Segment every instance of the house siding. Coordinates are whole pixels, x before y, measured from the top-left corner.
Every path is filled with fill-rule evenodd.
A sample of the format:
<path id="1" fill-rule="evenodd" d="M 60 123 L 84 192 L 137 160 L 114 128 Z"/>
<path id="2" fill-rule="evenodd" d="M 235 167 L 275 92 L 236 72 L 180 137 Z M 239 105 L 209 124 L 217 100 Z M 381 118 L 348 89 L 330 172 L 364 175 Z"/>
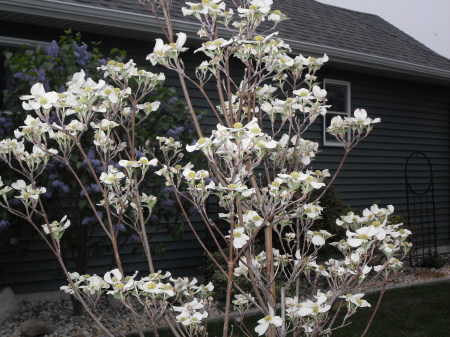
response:
<path id="1" fill-rule="evenodd" d="M 450 245 L 449 206 L 449 106 L 448 88 L 393 78 L 343 71 L 331 65 L 325 67 L 321 72 L 322 77 L 351 82 L 351 110 L 360 107 L 365 108 L 371 117 L 381 117 L 382 123 L 376 126 L 370 136 L 358 145 L 349 157 L 336 181 L 335 185 L 343 200 L 355 209 L 362 209 L 377 201 L 384 205 L 393 203 L 400 214 L 404 214 L 406 210 L 404 167 L 407 156 L 414 151 L 423 151 L 429 158 L 433 167 L 436 208 L 437 232 L 440 245 Z M 46 247 L 38 238 L 32 238 L 27 242 L 29 250 L 25 256 L 8 247 L 0 248 L 0 264 L 3 271 L 0 275 L 0 288 L 4 286 L 12 286 L 15 292 L 25 292 L 53 290 L 63 283 L 57 273 L 58 266 Z M 188 230 L 186 225 L 183 241 L 175 240 L 164 232 L 155 235 L 154 241 L 166 244 L 167 252 L 162 256 L 157 256 L 155 264 L 157 269 L 170 270 L 175 275 L 199 275 L 205 263 L 204 254 L 192 232 Z M 315 169 L 329 168 L 333 173 L 344 153 L 340 147 L 322 147 L 322 126 L 319 119 L 305 137 L 321 143 L 321 152 L 311 166 Z M 128 56 L 143 64 L 145 55 L 151 48 L 147 42 L 116 39 L 85 34 L 86 40 L 104 40 L 105 51 L 111 47 L 128 49 Z M 127 271 L 145 270 L 144 256 L 131 253 L 133 246 L 129 245 L 123 248 L 124 266 Z M 89 272 L 102 274 L 112 257 L 108 256 L 92 258 Z M 199 93 L 192 91 L 192 101 L 196 108 L 208 110 L 206 103 Z M 22 24 L 21 34 L 28 39 L 33 33 L 36 39 L 43 39 L 43 35 L 38 28 L 34 30 L 24 29 Z M 208 115 L 202 122 L 207 131 L 216 125 L 213 115 Z M 165 71 L 167 77 L 166 84 L 170 86 L 178 86 L 177 78 L 174 74 Z M 200 63 L 191 53 L 186 60 L 186 68 L 191 68 Z M 60 32 L 46 30 L 46 40 L 57 39 Z M 196 222 L 201 236 L 206 238 L 206 233 L 200 222 Z M 213 90 L 209 87 L 207 91 L 211 98 L 215 99 Z M 417 169 L 419 175 L 426 167 Z"/>
<path id="2" fill-rule="evenodd" d="M 381 117 L 382 124 L 376 125 L 370 136 L 361 142 L 351 154 L 335 184 L 343 199 L 352 207 L 361 208 L 368 206 L 376 201 L 382 204 L 394 204 L 399 215 L 406 215 L 405 164 L 407 157 L 413 152 L 419 151 L 425 153 L 431 163 L 433 172 L 438 246 L 450 245 L 449 202 L 449 102 L 448 89 L 430 85 L 389 78 L 351 73 L 325 71 L 324 76 L 349 81 L 352 85 L 352 111 L 357 108 L 365 108 L 371 117 Z M 317 163 L 322 167 L 336 167 L 340 149 L 325 147 Z M 428 181 L 428 167 L 425 162 L 419 167 L 415 165 L 413 175 L 422 182 L 421 188 L 426 187 L 422 184 Z M 316 130 L 314 138 L 321 137 Z"/>

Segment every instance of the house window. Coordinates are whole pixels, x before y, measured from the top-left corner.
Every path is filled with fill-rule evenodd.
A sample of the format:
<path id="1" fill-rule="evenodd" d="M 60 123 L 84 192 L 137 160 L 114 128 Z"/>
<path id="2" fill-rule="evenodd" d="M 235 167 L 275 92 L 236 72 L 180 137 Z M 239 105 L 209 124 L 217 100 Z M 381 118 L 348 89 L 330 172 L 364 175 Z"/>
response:
<path id="1" fill-rule="evenodd" d="M 323 146 L 342 146 L 342 144 L 335 139 L 335 137 L 326 132 L 326 128 L 330 125 L 332 118 L 338 115 L 340 115 L 342 118 L 350 116 L 351 95 L 351 91 L 350 82 L 341 81 L 329 79 L 324 79 L 324 88 L 327 92 L 327 104 L 332 106 L 328 110 L 327 114 L 323 119 Z"/>

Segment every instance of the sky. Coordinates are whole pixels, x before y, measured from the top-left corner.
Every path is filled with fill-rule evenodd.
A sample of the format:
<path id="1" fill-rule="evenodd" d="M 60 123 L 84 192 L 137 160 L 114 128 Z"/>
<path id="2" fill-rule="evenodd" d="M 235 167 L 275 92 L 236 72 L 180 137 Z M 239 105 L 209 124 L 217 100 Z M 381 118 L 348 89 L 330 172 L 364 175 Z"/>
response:
<path id="1" fill-rule="evenodd" d="M 450 0 L 351 0 L 317 0 L 320 2 L 357 11 L 376 14 L 422 43 L 439 54 L 450 58 Z"/>

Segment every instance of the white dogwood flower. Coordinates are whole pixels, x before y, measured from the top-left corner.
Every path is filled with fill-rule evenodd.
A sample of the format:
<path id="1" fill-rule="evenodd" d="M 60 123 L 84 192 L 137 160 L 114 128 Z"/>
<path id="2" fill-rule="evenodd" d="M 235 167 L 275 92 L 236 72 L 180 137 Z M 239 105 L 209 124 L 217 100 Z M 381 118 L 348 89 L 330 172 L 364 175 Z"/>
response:
<path id="1" fill-rule="evenodd" d="M 282 324 L 282 320 L 280 316 L 275 316 L 275 314 L 273 308 L 269 307 L 269 314 L 257 322 L 259 325 L 255 328 L 255 332 L 257 332 L 259 336 L 261 336 L 266 332 L 270 325 L 272 325 L 276 327 L 280 327 Z"/>
<path id="2" fill-rule="evenodd" d="M 129 168 L 135 168 L 139 167 L 139 163 L 137 161 L 121 160 L 118 163 L 120 166 L 128 169 Z"/>
<path id="3" fill-rule="evenodd" d="M 233 244 L 234 248 L 239 249 L 243 247 L 247 242 L 250 238 L 249 236 L 245 234 L 245 228 L 243 227 L 238 227 L 234 229 L 233 234 Z M 228 235 L 227 238 L 230 238 L 230 235 Z M 231 233 L 231 231 L 228 232 Z"/>
<path id="4" fill-rule="evenodd" d="M 147 102 L 143 104 L 139 104 L 135 107 L 138 108 L 136 109 L 143 110 L 146 116 L 155 111 L 159 108 L 161 103 L 159 101 L 155 101 L 153 102 Z"/>
<path id="5" fill-rule="evenodd" d="M 237 294 L 233 297 L 235 297 L 235 300 L 232 301 L 233 305 L 239 308 L 240 309 L 247 308 L 251 302 L 250 302 L 251 300 L 254 301 L 254 298 L 249 294 Z"/>
<path id="6" fill-rule="evenodd" d="M 211 145 L 212 142 L 210 138 L 201 138 L 193 145 L 186 145 L 186 149 L 188 152 L 192 152 L 206 147 L 210 145 Z"/>
<path id="7" fill-rule="evenodd" d="M 107 119 L 103 119 L 98 123 L 91 122 L 91 124 L 90 124 L 93 129 L 99 129 L 104 131 L 108 131 L 119 125 L 115 122 Z"/>
<path id="8" fill-rule="evenodd" d="M 91 295 L 101 294 L 104 290 L 109 288 L 111 286 L 102 278 L 94 274 L 85 280 L 86 284 L 79 287 L 79 288 L 84 290 L 82 291 Z"/>
<path id="9" fill-rule="evenodd" d="M 14 182 L 11 185 L 11 187 L 15 189 L 20 191 L 26 189 L 27 187 L 27 185 L 24 180 L 18 180 Z"/>
<path id="10" fill-rule="evenodd" d="M 164 44 L 163 39 L 156 39 L 154 48 L 153 53 L 149 54 L 146 59 L 151 61 L 152 65 L 161 64 L 166 65 L 170 59 L 176 59 L 179 53 L 188 50 L 188 48 L 184 47 L 187 37 L 185 33 L 181 32 L 176 34 L 177 36 L 177 41 L 174 43 Z"/>
<path id="11" fill-rule="evenodd" d="M 185 33 L 181 32 L 176 34 L 178 38 L 177 37 L 176 46 L 177 51 L 184 51 L 188 49 L 183 47 L 186 41 L 187 37 L 187 35 Z"/>
<path id="12" fill-rule="evenodd" d="M 192 301 L 185 303 L 181 306 L 173 306 L 173 310 L 177 312 L 186 313 L 194 312 L 196 311 L 204 308 L 204 304 L 201 302 L 196 298 L 195 297 Z"/>
<path id="13" fill-rule="evenodd" d="M 42 225 L 43 231 L 44 229 L 45 234 L 50 234 L 50 230 L 52 232 L 56 240 L 60 240 L 65 230 L 70 226 L 71 222 L 67 218 L 67 216 L 65 216 L 59 221 L 54 221 L 49 224 L 46 224 Z"/>
<path id="14" fill-rule="evenodd" d="M 366 294 L 362 293 L 359 293 L 355 294 L 347 294 L 339 297 L 345 299 L 345 301 L 346 301 L 353 304 L 357 307 L 371 307 L 371 306 L 367 301 L 362 299 L 362 297 Z"/>
<path id="15" fill-rule="evenodd" d="M 46 188 L 45 187 L 41 187 L 35 188 L 31 185 L 32 184 L 28 185 L 22 180 L 17 180 L 17 181 L 11 184 L 11 187 L 16 190 L 20 192 L 20 195 L 15 197 L 16 198 L 21 200 L 26 203 L 31 199 L 31 201 L 36 201 L 39 197 L 39 195 L 44 193 L 46 192 Z"/>
<path id="16" fill-rule="evenodd" d="M 256 211 L 248 211 L 244 213 L 243 217 L 243 221 L 246 226 L 256 227 L 254 228 L 256 228 L 261 226 L 264 220 L 261 216 L 260 217 Z"/>
<path id="17" fill-rule="evenodd" d="M 306 216 L 311 219 L 314 219 L 320 216 L 323 210 L 323 208 L 316 203 L 311 203 L 303 205 L 305 211 L 303 211 Z"/>
<path id="18" fill-rule="evenodd" d="M 121 172 L 111 165 L 108 168 L 108 172 L 102 172 L 100 176 L 100 180 L 103 184 L 108 185 L 116 184 L 118 182 L 125 177 L 125 173 Z"/>
<path id="19" fill-rule="evenodd" d="M 316 99 L 321 100 L 325 98 L 327 94 L 327 91 L 324 89 L 322 89 L 318 86 L 314 86 L 313 89 L 313 94 Z"/>
<path id="20" fill-rule="evenodd" d="M 42 108 L 47 110 L 52 108 L 53 105 L 57 102 L 59 98 L 59 94 L 53 91 L 46 92 L 42 83 L 35 83 L 31 88 L 31 95 L 26 95 L 20 96 L 20 99 L 29 102 L 23 102 L 22 107 L 26 110 L 36 110 Z"/>
<path id="21" fill-rule="evenodd" d="M 240 260 L 239 259 L 238 267 L 234 268 L 234 272 L 233 274 L 238 277 L 243 275 L 247 275 L 248 271 L 248 267 Z"/>
<path id="22" fill-rule="evenodd" d="M 122 274 L 117 268 L 115 269 L 114 269 L 105 273 L 104 278 L 105 281 L 110 284 L 113 285 L 117 283 L 122 281 Z"/>
<path id="23" fill-rule="evenodd" d="M 380 118 L 378 118 L 372 119 L 367 117 L 367 113 L 365 109 L 356 109 L 354 112 L 354 116 L 353 121 L 358 125 L 368 126 L 369 125 L 381 122 Z"/>
<path id="24" fill-rule="evenodd" d="M 303 317 L 306 316 L 317 316 L 318 314 L 327 312 L 331 307 L 330 305 L 326 303 L 327 301 L 327 296 L 319 290 L 317 294 L 316 296 L 315 294 L 316 301 L 314 302 L 310 300 L 301 303 L 301 305 L 298 311 L 298 314 Z"/>
<path id="25" fill-rule="evenodd" d="M 308 238 L 310 239 L 314 246 L 321 246 L 325 244 L 325 240 L 331 237 L 332 235 L 327 231 L 326 230 L 314 231 L 309 230 L 307 233 Z"/>

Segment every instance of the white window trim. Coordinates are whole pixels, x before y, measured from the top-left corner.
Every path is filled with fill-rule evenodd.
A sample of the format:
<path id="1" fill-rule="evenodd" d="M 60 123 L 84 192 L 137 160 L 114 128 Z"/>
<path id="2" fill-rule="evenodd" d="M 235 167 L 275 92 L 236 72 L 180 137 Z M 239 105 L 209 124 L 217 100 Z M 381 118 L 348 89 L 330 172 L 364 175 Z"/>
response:
<path id="1" fill-rule="evenodd" d="M 328 113 L 337 114 L 341 115 L 345 115 L 350 118 L 351 114 L 351 83 L 347 81 L 343 81 L 331 79 L 326 79 L 326 77 L 323 81 L 323 86 L 326 91 L 326 84 L 335 84 L 342 85 L 347 87 L 346 107 L 346 111 L 336 111 L 330 110 L 326 112 Z M 326 141 L 326 134 L 327 136 L 326 127 L 326 119 L 324 115 L 323 119 L 323 146 L 336 147 L 343 147 L 342 143 L 339 143 L 334 141 L 332 142 Z"/>

